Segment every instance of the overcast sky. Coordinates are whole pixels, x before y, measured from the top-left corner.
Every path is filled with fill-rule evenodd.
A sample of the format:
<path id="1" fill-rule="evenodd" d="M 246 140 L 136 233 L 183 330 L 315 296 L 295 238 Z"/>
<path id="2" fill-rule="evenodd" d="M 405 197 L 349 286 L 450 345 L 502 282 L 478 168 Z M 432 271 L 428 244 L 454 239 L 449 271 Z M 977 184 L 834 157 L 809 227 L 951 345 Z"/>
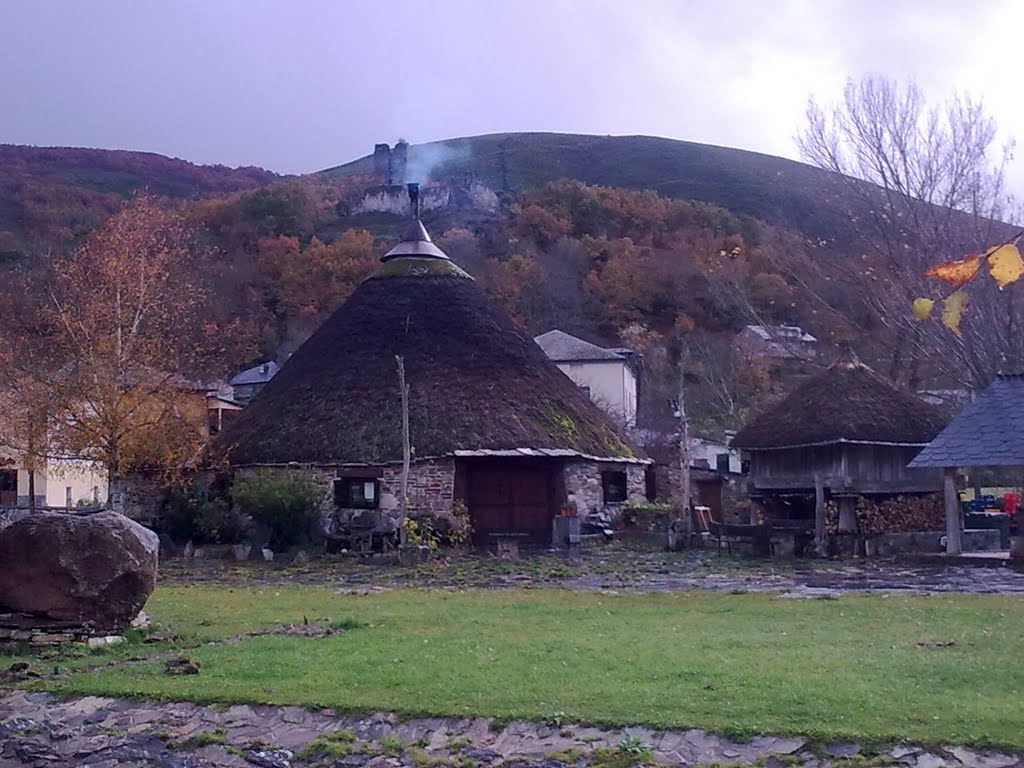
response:
<path id="1" fill-rule="evenodd" d="M 375 142 L 404 138 L 413 143 L 488 132 L 539 131 L 657 135 L 797 157 L 793 140 L 811 92 L 827 103 L 839 97 L 845 78 L 870 73 L 914 78 L 931 97 L 942 98 L 958 87 L 980 96 L 1007 136 L 1024 136 L 1024 108 L 1018 72 L 1020 30 L 1024 28 L 1024 2 L 1005 0 L 386 0 L 0 0 L 0 142 L 148 150 L 201 163 L 257 165 L 283 173 L 309 172 L 369 154 Z M 1024 169 L 1016 162 L 1011 172 L 1016 190 L 1024 193 Z"/>

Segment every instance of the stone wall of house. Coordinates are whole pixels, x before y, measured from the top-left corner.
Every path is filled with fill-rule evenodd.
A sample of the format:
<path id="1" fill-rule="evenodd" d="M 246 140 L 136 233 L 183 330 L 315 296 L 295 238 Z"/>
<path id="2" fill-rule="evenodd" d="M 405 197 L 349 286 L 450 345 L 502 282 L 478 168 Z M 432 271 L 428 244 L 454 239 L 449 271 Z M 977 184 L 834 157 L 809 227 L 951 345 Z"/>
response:
<path id="1" fill-rule="evenodd" d="M 143 472 L 131 472 L 120 481 L 120 490 L 114 489 L 111 494 L 111 506 L 115 512 L 119 512 L 145 525 L 152 525 L 162 511 L 165 499 L 165 490 L 157 475 L 153 473 Z"/>
<path id="2" fill-rule="evenodd" d="M 568 503 L 574 504 L 581 514 L 601 510 L 608 506 L 620 506 L 621 504 L 605 504 L 602 480 L 602 471 L 624 471 L 627 476 L 627 501 L 631 503 L 641 503 L 646 501 L 645 465 L 621 463 L 575 460 L 566 462 L 564 469 L 564 482 Z"/>
<path id="3" fill-rule="evenodd" d="M 450 512 L 454 501 L 454 461 L 450 459 L 440 459 L 412 463 L 410 470 L 408 489 L 409 502 L 408 510 L 411 515 Z M 311 480 L 320 491 L 320 511 L 323 518 L 336 517 L 340 512 L 343 518 L 353 514 L 365 514 L 366 510 L 339 510 L 334 503 L 334 481 L 343 476 L 339 469 L 331 467 L 317 467 L 304 466 L 274 468 L 270 471 L 286 473 L 291 472 L 300 472 Z M 368 478 L 379 474 L 379 510 L 397 518 L 400 504 L 402 465 L 388 465 L 382 468 L 374 468 L 367 471 Z M 260 470 L 253 468 L 241 468 L 236 471 L 236 478 L 246 476 Z M 351 468 L 346 476 L 352 477 Z"/>
<path id="4" fill-rule="evenodd" d="M 454 503 L 455 473 L 455 464 L 452 458 L 414 462 L 410 467 L 408 486 L 408 509 L 411 514 L 424 513 L 441 513 L 450 512 Z M 390 465 L 385 467 L 381 479 L 381 507 L 397 509 L 400 503 L 402 465 Z"/>

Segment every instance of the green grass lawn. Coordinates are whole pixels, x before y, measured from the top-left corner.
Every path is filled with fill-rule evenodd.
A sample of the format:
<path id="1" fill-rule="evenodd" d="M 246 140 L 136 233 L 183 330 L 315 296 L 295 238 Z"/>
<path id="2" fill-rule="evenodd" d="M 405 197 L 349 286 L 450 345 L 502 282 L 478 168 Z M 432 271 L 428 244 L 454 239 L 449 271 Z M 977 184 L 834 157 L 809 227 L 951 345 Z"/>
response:
<path id="1" fill-rule="evenodd" d="M 991 596 L 902 597 L 854 595 L 828 600 L 798 600 L 763 594 L 608 595 L 551 590 L 449 592 L 404 589 L 363 596 L 338 594 L 327 588 L 297 587 L 254 589 L 209 586 L 159 588 L 146 608 L 156 622 L 180 634 L 187 655 L 202 662 L 200 675 L 165 676 L 161 659 L 70 674 L 38 685 L 60 692 L 220 702 L 270 703 L 336 707 L 341 710 L 388 710 L 410 715 L 472 715 L 709 729 L 734 736 L 793 733 L 822 739 L 845 738 L 872 741 L 912 740 L 934 743 L 978 743 L 1024 750 L 1021 703 L 1024 699 L 1024 600 Z M 359 626 L 326 639 L 267 636 L 214 645 L 205 644 L 263 627 L 302 621 L 304 617 Z M 138 654 L 143 646 L 135 645 L 112 652 L 110 660 Z"/>

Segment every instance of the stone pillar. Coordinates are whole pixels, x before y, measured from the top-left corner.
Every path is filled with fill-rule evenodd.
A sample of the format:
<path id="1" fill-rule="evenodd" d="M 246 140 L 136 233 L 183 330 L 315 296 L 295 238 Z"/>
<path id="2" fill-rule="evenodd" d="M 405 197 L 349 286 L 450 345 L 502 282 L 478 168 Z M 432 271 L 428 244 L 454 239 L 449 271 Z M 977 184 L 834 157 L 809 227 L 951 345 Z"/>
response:
<path id="1" fill-rule="evenodd" d="M 946 529 L 946 553 L 952 555 L 958 555 L 962 552 L 961 535 L 960 508 L 959 499 L 956 488 L 956 468 L 947 466 L 944 470 L 944 486 Z"/>
<path id="2" fill-rule="evenodd" d="M 374 175 L 378 177 L 387 184 L 388 181 L 388 173 L 390 161 L 390 148 L 388 144 L 383 143 L 375 144 L 373 158 L 373 167 Z"/>
<path id="3" fill-rule="evenodd" d="M 838 531 L 845 533 L 853 533 L 857 531 L 856 507 L 856 498 L 852 496 L 841 496 L 839 501 Z"/>
<path id="4" fill-rule="evenodd" d="M 826 509 L 824 493 L 824 482 L 821 474 L 816 474 L 815 479 L 815 547 L 817 556 L 825 556 L 827 553 L 826 534 Z"/>

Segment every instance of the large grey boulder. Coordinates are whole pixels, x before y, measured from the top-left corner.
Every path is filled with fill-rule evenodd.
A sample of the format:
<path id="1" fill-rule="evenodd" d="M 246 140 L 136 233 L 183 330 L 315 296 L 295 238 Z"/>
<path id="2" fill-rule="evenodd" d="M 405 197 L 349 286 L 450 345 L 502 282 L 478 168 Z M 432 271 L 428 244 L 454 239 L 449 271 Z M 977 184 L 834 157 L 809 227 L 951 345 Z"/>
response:
<path id="1" fill-rule="evenodd" d="M 49 625 L 60 623 L 71 627 L 90 626 L 97 630 L 118 631 L 125 629 L 142 608 L 155 586 L 158 562 L 159 538 L 155 533 L 121 514 L 106 511 L 87 515 L 41 512 L 21 518 L 0 530 L 0 613 L 23 613 L 38 617 Z"/>

